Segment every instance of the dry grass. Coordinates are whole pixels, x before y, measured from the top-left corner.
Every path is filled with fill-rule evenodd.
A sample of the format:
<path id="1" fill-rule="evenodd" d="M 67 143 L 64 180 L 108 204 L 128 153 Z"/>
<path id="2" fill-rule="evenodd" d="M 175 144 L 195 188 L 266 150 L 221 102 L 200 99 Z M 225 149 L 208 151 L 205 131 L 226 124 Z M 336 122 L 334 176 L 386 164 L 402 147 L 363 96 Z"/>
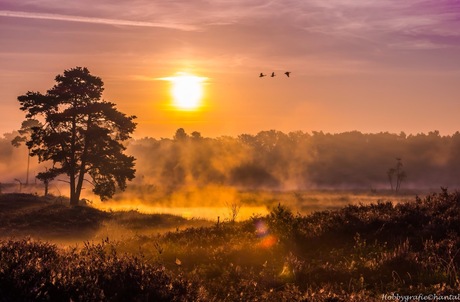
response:
<path id="1" fill-rule="evenodd" d="M 0 242 L 0 293 L 22 292 L 28 298 L 32 292 L 42 300 L 48 299 L 51 289 L 75 300 L 81 300 L 75 291 L 80 287 L 93 296 L 83 296 L 90 300 L 119 301 L 112 285 L 120 286 L 120 295 L 130 295 L 149 301 L 142 288 L 149 287 L 149 294 L 170 295 L 151 285 L 154 280 L 179 289 L 172 294 L 179 301 L 338 301 L 381 301 L 382 295 L 395 293 L 408 295 L 429 294 L 445 295 L 458 293 L 460 289 L 459 275 L 460 261 L 460 192 L 449 193 L 444 189 L 440 192 L 406 202 L 381 201 L 354 205 L 351 192 L 343 201 L 349 205 L 336 210 L 316 211 L 308 215 L 296 214 L 284 205 L 276 205 L 266 216 L 254 216 L 244 221 L 216 223 L 192 221 L 169 215 L 149 215 L 136 212 L 103 212 L 86 207 L 71 208 L 61 205 L 42 203 L 34 196 L 30 196 L 30 205 L 24 197 L 22 212 L 19 206 L 4 207 L 9 211 L 2 211 L 2 215 L 12 214 L 7 221 L 10 233 L 15 228 L 23 233 L 29 227 L 35 228 L 51 219 L 55 220 L 51 226 L 40 226 L 43 232 L 65 226 L 71 223 L 87 229 L 99 224 L 99 232 L 92 232 L 93 239 L 103 234 L 100 227 L 110 229 L 119 240 L 105 239 L 96 244 L 87 242 L 80 248 L 58 249 L 46 243 L 18 239 Z M 128 273 L 132 288 L 129 292 L 115 280 Z M 70 267 L 84 263 L 84 270 L 61 268 L 66 265 Z M 53 280 L 62 286 L 58 289 L 46 282 Z M 293 193 L 294 198 L 306 200 L 307 196 Z M 67 235 L 78 233 L 78 229 L 69 228 Z M 14 252 L 15 248 L 25 251 L 24 256 Z M 156 231 L 163 224 L 164 232 Z M 11 201 L 12 196 L 0 196 Z M 180 280 L 174 286 L 172 280 Z M 88 289 L 85 284 L 94 284 Z"/>
<path id="2" fill-rule="evenodd" d="M 176 216 L 164 214 L 144 214 L 134 211 L 106 212 L 87 206 L 70 207 L 67 201 L 57 198 L 45 198 L 30 194 L 0 194 L 0 233 L 3 238 L 14 237 L 18 238 L 30 236 L 38 239 L 51 240 L 70 243 L 110 236 L 115 239 L 125 238 L 128 234 L 146 233 L 153 234 L 170 230 L 181 229 L 192 226 L 205 225 L 210 223 L 202 220 L 189 220 Z"/>

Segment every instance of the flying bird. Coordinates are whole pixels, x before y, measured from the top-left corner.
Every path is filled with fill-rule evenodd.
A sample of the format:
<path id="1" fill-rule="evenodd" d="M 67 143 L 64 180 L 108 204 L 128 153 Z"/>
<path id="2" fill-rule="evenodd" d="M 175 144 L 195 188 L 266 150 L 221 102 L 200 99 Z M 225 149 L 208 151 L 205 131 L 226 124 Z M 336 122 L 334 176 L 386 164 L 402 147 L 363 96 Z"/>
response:
<path id="1" fill-rule="evenodd" d="M 259 77 L 261 78 L 267 76 L 265 74 L 261 73 L 260 73 Z"/>
<path id="2" fill-rule="evenodd" d="M 273 72 L 272 71 L 271 77 L 275 77 L 275 73 Z"/>
<path id="3" fill-rule="evenodd" d="M 290 77 L 290 73 L 292 73 L 288 71 L 284 73 L 287 77 Z"/>

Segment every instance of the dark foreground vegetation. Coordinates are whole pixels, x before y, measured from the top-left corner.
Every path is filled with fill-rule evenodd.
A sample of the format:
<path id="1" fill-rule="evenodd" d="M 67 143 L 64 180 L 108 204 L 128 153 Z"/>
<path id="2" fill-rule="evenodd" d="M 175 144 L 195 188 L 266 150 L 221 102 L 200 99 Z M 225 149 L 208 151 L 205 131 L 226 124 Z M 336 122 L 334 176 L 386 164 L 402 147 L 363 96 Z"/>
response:
<path id="1" fill-rule="evenodd" d="M 108 239 L 86 243 L 82 246 L 62 248 L 51 243 L 25 238 L 5 239 L 0 242 L 0 301 L 266 301 L 381 301 L 384 294 L 416 295 L 423 294 L 447 295 L 460 293 L 459 269 L 460 265 L 460 192 L 451 192 L 444 190 L 410 202 L 395 204 L 387 200 L 368 205 L 344 207 L 340 210 L 317 212 L 307 216 L 297 215 L 282 205 L 275 207 L 266 217 L 255 216 L 243 222 L 227 222 L 204 227 L 193 227 L 155 235 L 138 234 L 124 240 L 112 241 Z M 100 219 L 105 217 L 111 213 L 100 213 Z M 130 225 L 129 218 L 120 220 Z M 88 207 L 86 211 L 97 211 Z"/>

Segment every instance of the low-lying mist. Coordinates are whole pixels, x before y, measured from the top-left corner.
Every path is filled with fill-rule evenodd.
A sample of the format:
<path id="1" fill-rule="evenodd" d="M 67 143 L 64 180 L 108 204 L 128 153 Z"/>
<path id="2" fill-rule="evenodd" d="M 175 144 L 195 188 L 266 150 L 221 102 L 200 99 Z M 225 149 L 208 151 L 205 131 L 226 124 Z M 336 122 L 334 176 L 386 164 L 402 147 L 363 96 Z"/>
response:
<path id="1" fill-rule="evenodd" d="M 261 132 L 256 135 L 243 134 L 237 137 L 204 138 L 197 131 L 188 136 L 181 128 L 172 139 L 159 139 L 147 138 L 131 141 L 127 151 L 136 158 L 137 177 L 134 183 L 145 185 L 152 185 L 173 191 L 179 188 L 191 186 L 201 187 L 211 185 L 222 185 L 244 190 L 259 189 L 282 190 L 339 189 L 390 189 L 396 183 L 396 175 L 388 176 L 389 169 L 395 169 L 399 159 L 402 165 L 401 170 L 406 174 L 401 188 L 437 188 L 441 186 L 458 187 L 460 172 L 460 132 L 450 136 L 440 136 L 438 132 L 413 135 L 383 133 L 373 134 L 364 134 L 357 131 L 335 134 L 292 132 L 287 134 L 274 130 Z"/>
<path id="2" fill-rule="evenodd" d="M 96 207 L 107 210 L 136 210 L 148 213 L 173 213 L 187 218 L 198 217 L 215 220 L 231 219 L 233 212 L 238 209 L 238 220 L 256 214 L 263 215 L 279 203 L 285 204 L 302 213 L 331 208 L 350 203 L 372 201 L 378 198 L 391 198 L 398 188 L 400 197 L 403 192 L 417 193 L 429 190 L 438 190 L 440 186 L 454 189 L 459 187 L 460 173 L 460 132 L 450 136 L 441 136 L 438 131 L 414 135 L 384 133 L 364 134 L 356 131 L 337 134 L 295 132 L 263 131 L 255 135 L 244 134 L 234 137 L 206 138 L 196 131 L 188 135 L 184 129 L 179 129 L 172 139 L 165 138 L 159 139 L 152 138 L 134 139 L 128 143 L 126 152 L 136 158 L 136 177 L 125 192 L 119 192 L 110 201 L 100 202 L 91 192 L 92 188 L 88 183 L 81 194 Z M 16 133 L 9 133 L 0 139 L 0 192 L 26 192 L 43 194 L 43 186 L 35 179 L 35 175 L 51 165 L 46 163 L 38 164 L 36 158 L 30 158 L 29 186 L 25 186 L 27 166 L 27 147 L 14 148 L 10 143 Z M 49 186 L 50 193 L 56 196 L 66 196 L 68 190 L 64 177 L 57 178 Z"/>
<path id="3" fill-rule="evenodd" d="M 295 212 L 304 215 L 319 211 L 338 209 L 351 204 L 356 205 L 374 203 L 381 201 L 391 201 L 396 203 L 413 200 L 415 195 L 414 191 L 407 191 L 402 194 L 395 194 L 388 191 L 374 192 L 359 190 L 352 191 L 334 190 L 283 191 L 255 190 L 241 191 L 231 187 L 217 186 L 208 186 L 199 188 L 182 188 L 172 193 L 150 191 L 150 194 L 138 194 L 142 189 L 138 187 L 128 188 L 125 192 L 117 194 L 113 200 L 102 202 L 96 200 L 91 204 L 96 208 L 108 211 L 125 211 L 134 210 L 143 213 L 161 213 L 177 215 L 188 219 L 193 218 L 204 219 L 214 221 L 239 221 L 258 216 L 264 216 L 280 204 L 286 206 Z"/>
<path id="4" fill-rule="evenodd" d="M 231 219 L 233 208 L 238 211 L 236 219 L 246 219 L 254 214 L 263 215 L 267 214 L 267 203 L 262 199 L 252 203 L 244 200 L 244 195 L 233 187 L 215 186 L 213 185 L 197 188 L 198 187 L 180 188 L 173 192 L 167 192 L 151 188 L 147 188 L 137 185 L 127 189 L 125 192 L 118 193 L 112 200 L 101 202 L 97 201 L 92 203 L 96 208 L 107 210 L 134 210 L 144 213 L 164 213 L 177 215 L 189 219 L 194 218 L 225 221 Z"/>

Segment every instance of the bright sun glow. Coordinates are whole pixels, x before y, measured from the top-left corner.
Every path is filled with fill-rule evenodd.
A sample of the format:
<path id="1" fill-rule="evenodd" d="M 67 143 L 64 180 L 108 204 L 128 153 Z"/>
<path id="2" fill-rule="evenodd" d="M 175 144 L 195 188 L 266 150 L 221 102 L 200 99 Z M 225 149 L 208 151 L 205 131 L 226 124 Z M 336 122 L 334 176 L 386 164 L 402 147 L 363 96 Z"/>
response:
<path id="1" fill-rule="evenodd" d="M 173 98 L 174 106 L 179 109 L 184 110 L 194 110 L 198 108 L 201 104 L 201 100 L 203 96 L 203 83 L 206 78 L 196 76 L 188 74 L 182 73 L 180 75 L 172 77 L 167 78 L 172 84 L 171 93 Z"/>

